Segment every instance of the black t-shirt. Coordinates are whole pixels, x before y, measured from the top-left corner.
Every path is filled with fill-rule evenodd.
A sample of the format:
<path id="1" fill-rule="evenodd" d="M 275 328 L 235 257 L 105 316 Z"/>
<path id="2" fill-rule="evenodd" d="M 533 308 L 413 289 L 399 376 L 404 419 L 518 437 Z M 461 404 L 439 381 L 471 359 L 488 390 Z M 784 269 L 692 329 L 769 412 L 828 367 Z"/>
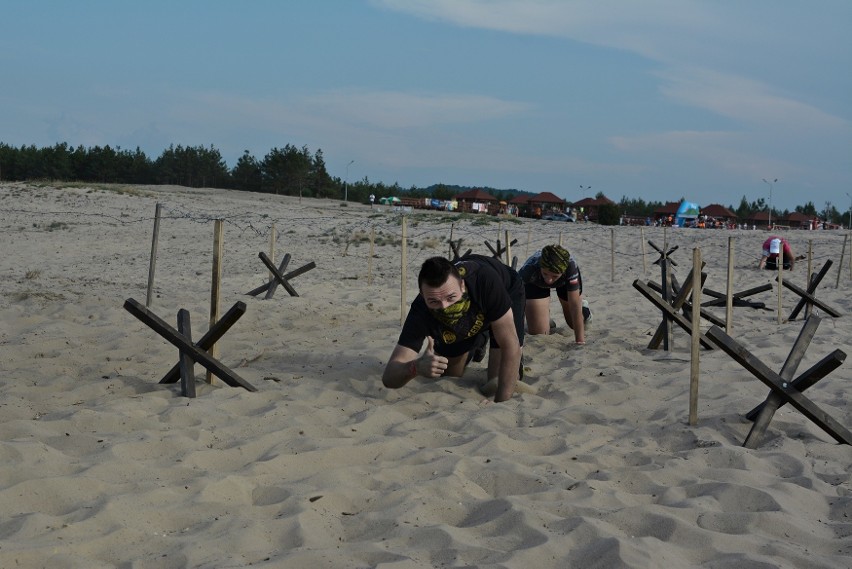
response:
<path id="1" fill-rule="evenodd" d="M 523 280 L 525 284 L 547 289 L 547 288 L 568 291 L 575 291 L 581 289 L 579 277 L 580 272 L 575 259 L 572 255 L 568 263 L 568 269 L 555 281 L 548 286 L 541 274 L 541 251 L 536 251 L 524 264 L 518 272 Z"/>
<path id="2" fill-rule="evenodd" d="M 498 260 L 479 255 L 467 255 L 455 263 L 463 278 L 471 303 L 470 310 L 451 328 L 445 326 L 434 317 L 420 293 L 412 303 L 397 343 L 416 351 L 420 350 L 426 337 L 430 336 L 434 338 L 436 352 L 447 357 L 457 356 L 469 351 L 474 342 L 474 338 L 490 328 L 490 324 L 504 315 L 513 306 L 509 291 L 515 284 L 511 269 Z"/>

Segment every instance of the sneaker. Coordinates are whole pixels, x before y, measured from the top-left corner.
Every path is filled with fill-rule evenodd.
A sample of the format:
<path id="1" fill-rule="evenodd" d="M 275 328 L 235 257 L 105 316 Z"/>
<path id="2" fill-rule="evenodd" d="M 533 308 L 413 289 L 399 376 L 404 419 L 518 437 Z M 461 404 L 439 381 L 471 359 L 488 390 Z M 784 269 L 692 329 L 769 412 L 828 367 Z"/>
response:
<path id="1" fill-rule="evenodd" d="M 584 322 L 592 321 L 592 314 L 587 300 L 583 299 L 582 304 L 582 310 Z"/>

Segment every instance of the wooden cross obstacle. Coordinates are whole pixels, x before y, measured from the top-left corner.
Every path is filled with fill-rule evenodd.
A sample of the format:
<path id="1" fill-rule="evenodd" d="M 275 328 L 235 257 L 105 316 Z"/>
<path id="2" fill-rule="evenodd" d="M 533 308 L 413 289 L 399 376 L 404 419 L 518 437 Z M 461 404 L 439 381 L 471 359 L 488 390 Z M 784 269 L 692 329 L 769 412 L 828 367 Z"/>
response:
<path id="1" fill-rule="evenodd" d="M 680 286 L 674 274 L 670 275 L 671 287 L 668 297 L 673 306 L 677 305 L 676 308 L 681 310 L 687 319 L 691 319 L 692 309 L 692 304 L 689 296 L 692 286 L 691 282 L 692 272 L 690 271 L 687 281 L 688 285 Z M 725 326 L 725 322 L 713 314 L 703 308 L 703 303 L 699 309 L 699 313 L 701 317 L 716 325 Z M 661 294 L 663 290 L 662 286 L 654 282 L 649 281 L 648 286 L 653 290 Z M 707 277 L 707 273 L 701 272 L 701 278 L 702 290 Z M 702 263 L 702 268 L 706 264 Z"/>
<path id="2" fill-rule="evenodd" d="M 284 275 L 283 273 L 291 259 L 291 255 L 289 253 L 284 256 L 278 268 L 276 268 L 270 259 L 264 252 L 260 252 L 259 257 L 264 264 L 273 275 L 273 279 L 262 285 L 246 293 L 247 295 L 256 296 L 262 292 L 266 291 L 265 299 L 271 299 L 279 284 L 292 296 L 298 297 L 299 295 L 288 281 L 316 267 L 313 261 Z"/>
<path id="3" fill-rule="evenodd" d="M 769 282 L 740 292 L 732 293 L 733 306 L 748 307 L 766 310 L 773 310 L 766 307 L 765 303 L 749 300 L 746 298 L 755 294 L 772 290 L 772 286 Z M 707 288 L 703 288 L 703 292 L 709 296 L 713 297 L 713 299 L 702 303 L 702 307 L 724 306 L 726 303 L 726 294 Z"/>
<path id="4" fill-rule="evenodd" d="M 852 433 L 805 396 L 803 392 L 836 369 L 845 361 L 846 353 L 840 350 L 835 350 L 803 373 L 791 381 L 813 337 L 820 322 L 820 318 L 812 314 L 807 320 L 783 366 L 778 375 L 745 348 L 719 328 L 713 325 L 706 335 L 725 352 L 771 389 L 765 402 L 752 409 L 746 416 L 755 422 L 743 445 L 747 448 L 757 448 L 775 412 L 784 404 L 789 403 L 838 442 L 852 445 Z"/>
<path id="5" fill-rule="evenodd" d="M 665 342 L 668 329 L 673 321 L 691 335 L 692 327 L 690 320 L 679 312 L 684 304 L 692 289 L 692 270 L 684 284 L 678 291 L 676 296 L 670 300 L 664 298 L 652 289 L 651 285 L 642 282 L 638 279 L 634 281 L 633 286 L 644 296 L 659 308 L 663 314 L 663 318 L 649 344 L 648 349 L 658 349 L 661 342 Z M 713 349 L 713 344 L 702 334 L 700 340 L 700 345 L 708 349 Z M 664 349 L 669 350 L 668 342 L 664 344 Z M 702 284 L 706 275 L 702 273 Z"/>
<path id="6" fill-rule="evenodd" d="M 464 254 L 460 254 L 459 251 L 461 247 L 463 239 L 459 238 L 457 241 L 450 240 L 450 246 L 452 250 L 453 254 L 453 258 L 450 260 L 454 262 L 461 258 L 461 257 L 469 255 L 472 251 L 472 249 L 468 249 Z"/>
<path id="7" fill-rule="evenodd" d="M 238 302 L 202 336 L 196 344 L 192 340 L 189 311 L 181 308 L 178 313 L 178 330 L 172 327 L 142 304 L 129 297 L 124 304 L 124 308 L 160 335 L 179 350 L 179 362 L 161 379 L 160 384 L 176 383 L 180 379 L 182 395 L 195 398 L 195 382 L 193 364 L 198 363 L 231 387 L 241 387 L 253 393 L 257 389 L 207 352 L 246 311 L 246 303 Z"/>
<path id="8" fill-rule="evenodd" d="M 492 246 L 488 240 L 485 240 L 484 243 L 491 252 L 494 258 L 502 259 L 502 258 L 509 246 L 515 245 L 518 241 L 517 239 L 513 239 L 508 246 L 501 246 L 501 241 L 498 239 L 496 243 L 496 249 Z"/>
<path id="9" fill-rule="evenodd" d="M 821 281 L 832 265 L 832 261 L 828 259 L 819 272 L 812 274 L 806 291 L 786 280 L 782 280 L 782 284 L 801 297 L 788 320 L 795 320 L 803 308 L 807 305 L 815 305 L 833 317 L 840 317 L 840 313 L 836 310 L 816 298 L 814 294 Z"/>
<path id="10" fill-rule="evenodd" d="M 653 263 L 659 265 L 666 260 L 670 262 L 672 266 L 677 266 L 677 264 L 674 260 L 670 258 L 671 254 L 676 251 L 680 247 L 676 245 L 667 251 L 663 251 L 663 249 L 659 247 L 654 243 L 648 239 L 648 244 L 658 252 L 661 256 Z"/>

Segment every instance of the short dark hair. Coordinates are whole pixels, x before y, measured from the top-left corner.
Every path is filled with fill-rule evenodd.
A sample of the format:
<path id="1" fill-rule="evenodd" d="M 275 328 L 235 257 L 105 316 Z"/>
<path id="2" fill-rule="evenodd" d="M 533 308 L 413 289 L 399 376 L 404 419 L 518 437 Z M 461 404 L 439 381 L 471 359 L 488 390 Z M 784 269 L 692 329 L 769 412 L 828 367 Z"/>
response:
<path id="1" fill-rule="evenodd" d="M 438 287 L 444 284 L 448 279 L 451 274 L 461 280 L 461 276 L 457 268 L 447 259 L 443 257 L 437 256 L 427 259 L 422 265 L 418 277 L 418 287 L 421 288 L 424 284 L 431 287 Z"/>

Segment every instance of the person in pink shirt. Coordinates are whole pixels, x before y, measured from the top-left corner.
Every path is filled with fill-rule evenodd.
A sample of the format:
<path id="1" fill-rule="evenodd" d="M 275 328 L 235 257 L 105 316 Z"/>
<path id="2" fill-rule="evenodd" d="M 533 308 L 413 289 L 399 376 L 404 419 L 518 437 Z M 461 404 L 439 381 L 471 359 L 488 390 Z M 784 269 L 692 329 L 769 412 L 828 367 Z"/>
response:
<path id="1" fill-rule="evenodd" d="M 789 270 L 793 269 L 795 258 L 792 250 L 787 240 L 777 236 L 770 236 L 763 244 L 763 249 L 761 258 L 758 267 L 759 269 L 778 270 L 777 262 L 779 254 L 783 255 L 783 268 Z"/>

